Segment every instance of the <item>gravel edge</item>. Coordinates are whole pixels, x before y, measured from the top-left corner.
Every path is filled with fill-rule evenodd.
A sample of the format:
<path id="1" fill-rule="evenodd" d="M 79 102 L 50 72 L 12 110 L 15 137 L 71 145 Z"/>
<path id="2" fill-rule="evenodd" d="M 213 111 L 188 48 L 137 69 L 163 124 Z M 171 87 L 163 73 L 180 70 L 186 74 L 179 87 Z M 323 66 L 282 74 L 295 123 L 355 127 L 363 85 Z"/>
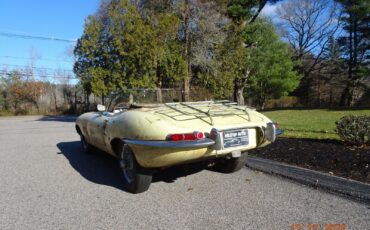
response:
<path id="1" fill-rule="evenodd" d="M 342 195 L 344 195 L 370 204 L 370 184 L 368 184 L 328 174 L 303 168 L 282 163 L 257 157 L 249 156 L 246 164 L 249 168 L 272 174 L 276 174 L 299 182 L 305 184 Z"/>

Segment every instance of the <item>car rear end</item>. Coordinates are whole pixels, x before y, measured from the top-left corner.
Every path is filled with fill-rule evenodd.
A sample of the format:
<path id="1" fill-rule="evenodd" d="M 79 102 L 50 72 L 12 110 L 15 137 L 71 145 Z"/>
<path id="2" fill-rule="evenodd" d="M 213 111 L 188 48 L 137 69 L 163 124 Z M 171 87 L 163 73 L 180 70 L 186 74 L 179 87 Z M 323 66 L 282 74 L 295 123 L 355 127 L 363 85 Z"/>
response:
<path id="1" fill-rule="evenodd" d="M 131 146 L 140 165 L 147 168 L 152 168 L 165 167 L 189 162 L 220 158 L 238 158 L 242 156 L 243 152 L 256 148 L 264 146 L 276 140 L 276 127 L 274 123 L 263 115 L 249 108 L 237 106 L 233 104 L 206 102 L 199 103 L 175 103 L 167 104 L 162 108 L 155 110 L 154 113 L 163 123 L 157 129 L 163 128 L 161 137 L 150 140 L 144 140 L 126 139 L 125 142 Z"/>

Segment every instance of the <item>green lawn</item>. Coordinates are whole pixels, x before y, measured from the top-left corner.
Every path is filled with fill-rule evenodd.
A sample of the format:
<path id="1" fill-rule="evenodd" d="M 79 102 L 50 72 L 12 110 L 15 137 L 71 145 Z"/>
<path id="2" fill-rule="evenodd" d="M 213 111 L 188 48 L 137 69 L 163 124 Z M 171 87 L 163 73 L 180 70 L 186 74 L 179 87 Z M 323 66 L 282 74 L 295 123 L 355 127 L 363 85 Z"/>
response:
<path id="1" fill-rule="evenodd" d="M 356 110 L 336 110 L 318 109 L 313 110 L 279 110 L 277 111 L 261 112 L 271 119 L 279 124 L 280 128 L 284 130 L 284 135 L 282 136 L 288 137 L 303 138 L 326 139 L 339 139 L 338 135 L 335 132 L 335 122 L 343 116 L 348 115 L 366 115 L 370 116 L 370 109 Z"/>

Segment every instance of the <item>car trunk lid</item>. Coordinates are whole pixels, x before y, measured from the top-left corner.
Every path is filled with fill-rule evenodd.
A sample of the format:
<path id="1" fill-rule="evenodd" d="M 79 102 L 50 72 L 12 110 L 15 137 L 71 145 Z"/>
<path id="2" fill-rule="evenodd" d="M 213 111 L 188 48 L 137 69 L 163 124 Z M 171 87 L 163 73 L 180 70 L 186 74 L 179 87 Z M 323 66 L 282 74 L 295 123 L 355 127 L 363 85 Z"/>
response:
<path id="1" fill-rule="evenodd" d="M 155 113 L 160 114 L 163 118 L 163 116 L 179 122 L 183 121 L 198 120 L 211 126 L 220 125 L 228 125 L 261 121 L 266 120 L 264 116 L 260 114 L 255 112 L 255 109 L 249 107 L 243 106 L 239 106 L 234 103 L 227 101 L 204 101 L 202 102 L 194 102 L 172 103 L 167 103 L 162 107 L 155 109 Z"/>

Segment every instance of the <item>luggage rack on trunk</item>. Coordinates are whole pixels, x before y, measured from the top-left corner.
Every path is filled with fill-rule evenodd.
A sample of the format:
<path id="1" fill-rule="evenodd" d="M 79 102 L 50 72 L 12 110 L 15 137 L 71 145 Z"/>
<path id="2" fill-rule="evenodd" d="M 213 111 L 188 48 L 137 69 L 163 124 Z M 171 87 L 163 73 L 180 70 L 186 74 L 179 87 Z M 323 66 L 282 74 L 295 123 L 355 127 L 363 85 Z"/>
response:
<path id="1" fill-rule="evenodd" d="M 232 102 L 225 100 L 222 101 L 211 101 L 189 102 L 167 103 L 164 104 L 166 107 L 156 110 L 157 113 L 161 114 L 176 120 L 181 121 L 196 119 L 199 119 L 211 125 L 215 125 L 214 124 L 213 118 L 219 116 L 230 116 L 234 115 L 251 122 L 251 119 L 248 110 L 255 108 L 244 106 L 238 106 L 237 103 Z M 171 115 L 168 109 L 178 113 L 175 115 Z M 185 116 L 191 116 L 191 118 L 183 119 L 178 118 Z"/>

